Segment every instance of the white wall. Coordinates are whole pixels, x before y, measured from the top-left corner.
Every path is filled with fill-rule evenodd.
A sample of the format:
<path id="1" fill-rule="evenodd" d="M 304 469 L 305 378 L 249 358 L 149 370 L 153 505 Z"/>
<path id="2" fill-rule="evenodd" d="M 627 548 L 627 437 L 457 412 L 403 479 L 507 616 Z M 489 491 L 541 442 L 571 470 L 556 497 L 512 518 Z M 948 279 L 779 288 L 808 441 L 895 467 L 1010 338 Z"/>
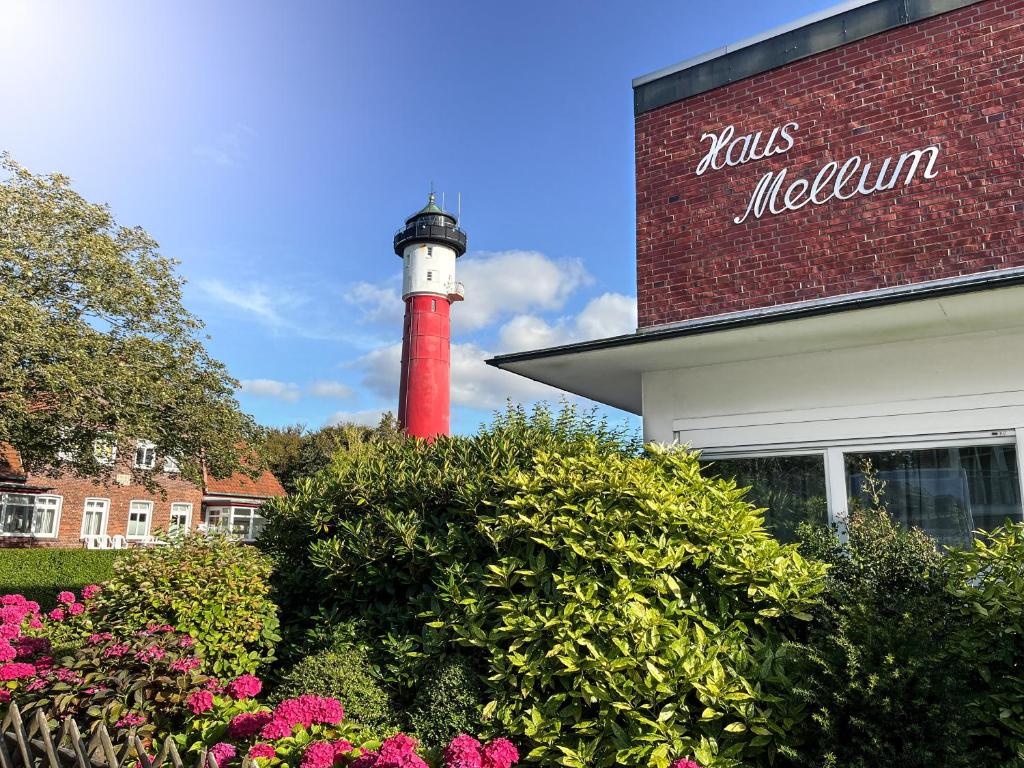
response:
<path id="1" fill-rule="evenodd" d="M 643 373 L 644 435 L 647 440 L 690 443 L 697 448 L 729 448 L 827 442 L 878 437 L 1009 429 L 1024 426 L 1024 329 L 1018 328 L 892 342 Z"/>
<path id="2" fill-rule="evenodd" d="M 417 243 L 405 248 L 403 258 L 403 298 L 413 294 L 433 294 L 446 296 L 450 285 L 454 283 L 455 275 L 456 254 L 454 250 L 446 246 L 421 244 Z"/>

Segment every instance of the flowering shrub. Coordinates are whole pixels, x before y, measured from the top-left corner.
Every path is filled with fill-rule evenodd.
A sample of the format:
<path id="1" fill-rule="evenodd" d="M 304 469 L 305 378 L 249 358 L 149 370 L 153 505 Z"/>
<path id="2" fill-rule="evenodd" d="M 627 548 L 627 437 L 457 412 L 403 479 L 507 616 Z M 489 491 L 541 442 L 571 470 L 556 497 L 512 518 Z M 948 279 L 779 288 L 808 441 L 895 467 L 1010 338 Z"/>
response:
<path id="1" fill-rule="evenodd" d="M 279 640 L 277 610 L 269 595 L 270 559 L 253 547 L 242 546 L 222 535 L 192 535 L 182 537 L 168 546 L 136 550 L 115 562 L 113 577 L 96 598 L 98 621 L 108 631 L 134 631 L 151 623 L 170 624 L 195 638 L 197 656 L 202 659 L 204 673 L 227 677 L 254 672 L 274 659 L 274 648 Z"/>

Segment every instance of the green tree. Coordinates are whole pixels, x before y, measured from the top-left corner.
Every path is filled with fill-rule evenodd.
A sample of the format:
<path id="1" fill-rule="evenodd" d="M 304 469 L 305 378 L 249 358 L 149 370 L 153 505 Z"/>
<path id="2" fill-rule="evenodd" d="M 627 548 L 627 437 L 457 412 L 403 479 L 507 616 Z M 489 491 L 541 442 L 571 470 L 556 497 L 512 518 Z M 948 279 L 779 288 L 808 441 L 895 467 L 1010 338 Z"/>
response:
<path id="1" fill-rule="evenodd" d="M 244 468 L 245 446 L 257 444 L 260 431 L 251 418 L 240 412 L 234 393 L 237 385 L 221 363 L 209 357 L 200 338 L 202 322 L 182 306 L 182 279 L 174 273 L 175 261 L 158 254 L 156 242 L 141 228 L 117 225 L 108 206 L 90 203 L 76 192 L 65 175 L 34 175 L 5 154 L 0 155 L 0 310 L 0 440 L 15 444 L 29 470 L 69 470 L 78 474 L 103 477 L 114 470 L 94 451 L 97 444 L 117 446 L 122 454 L 133 451 L 138 438 L 154 442 L 159 457 L 175 459 L 186 476 L 196 480 L 201 476 L 200 456 L 213 476 L 223 476 Z M 136 470 L 141 482 L 152 482 L 151 472 Z"/>

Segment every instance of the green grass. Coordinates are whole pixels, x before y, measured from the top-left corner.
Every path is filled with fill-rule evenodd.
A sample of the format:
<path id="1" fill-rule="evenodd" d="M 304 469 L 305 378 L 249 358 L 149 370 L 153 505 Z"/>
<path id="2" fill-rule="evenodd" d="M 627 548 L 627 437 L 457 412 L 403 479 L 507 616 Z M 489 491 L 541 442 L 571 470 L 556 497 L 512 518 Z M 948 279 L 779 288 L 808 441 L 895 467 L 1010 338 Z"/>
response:
<path id="1" fill-rule="evenodd" d="M 18 593 L 38 602 L 45 611 L 56 605 L 56 595 L 63 590 L 78 591 L 84 586 L 94 583 L 100 584 L 112 576 L 114 559 L 121 555 L 122 551 L 100 551 L 80 549 L 0 549 L 0 594 Z"/>

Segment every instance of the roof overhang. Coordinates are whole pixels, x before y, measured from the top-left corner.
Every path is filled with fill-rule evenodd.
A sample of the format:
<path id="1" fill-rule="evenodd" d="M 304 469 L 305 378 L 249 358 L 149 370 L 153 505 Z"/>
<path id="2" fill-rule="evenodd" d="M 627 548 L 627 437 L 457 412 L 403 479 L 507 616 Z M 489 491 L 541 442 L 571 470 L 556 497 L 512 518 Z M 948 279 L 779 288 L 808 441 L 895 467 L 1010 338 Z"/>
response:
<path id="1" fill-rule="evenodd" d="M 539 350 L 503 355 L 487 360 L 488 364 L 631 413 L 642 414 L 642 378 L 644 373 L 819 351 L 1024 326 L 1024 269 L 1012 269 L 758 310 L 711 317 L 625 335 Z"/>

